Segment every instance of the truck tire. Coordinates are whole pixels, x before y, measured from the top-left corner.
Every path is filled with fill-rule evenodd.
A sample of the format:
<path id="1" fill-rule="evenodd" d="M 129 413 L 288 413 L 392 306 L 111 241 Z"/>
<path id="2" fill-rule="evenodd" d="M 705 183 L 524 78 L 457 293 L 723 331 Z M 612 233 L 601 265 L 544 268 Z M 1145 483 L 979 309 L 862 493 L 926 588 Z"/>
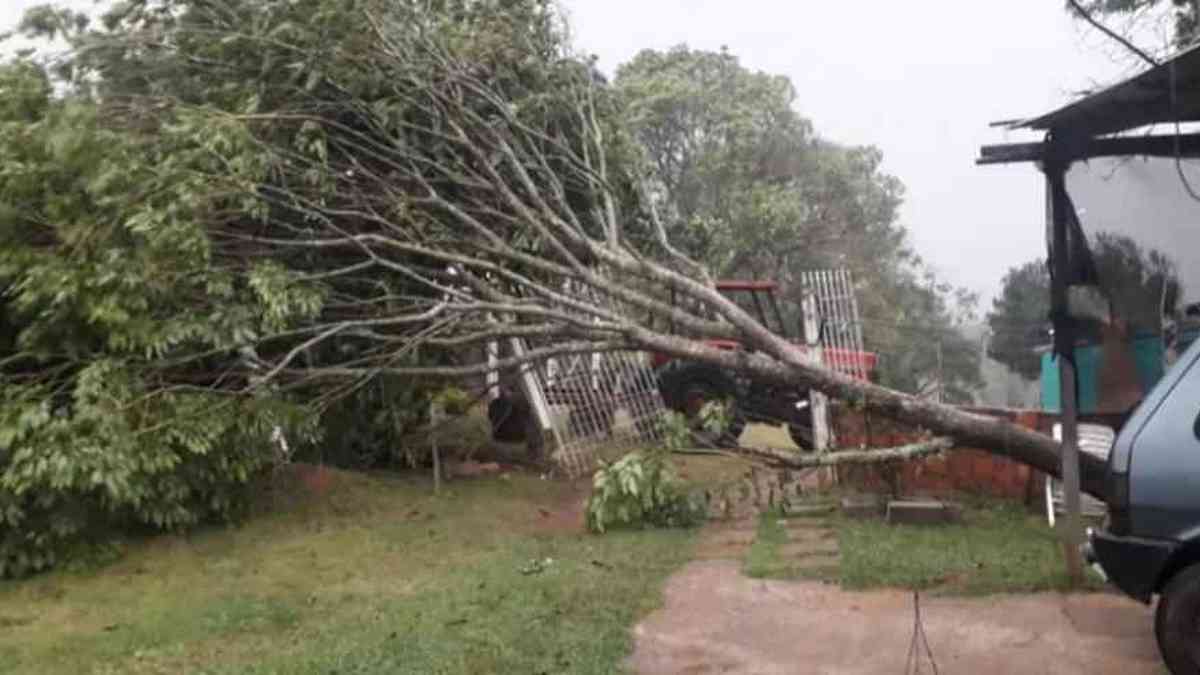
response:
<path id="1" fill-rule="evenodd" d="M 664 399 L 668 401 L 668 406 L 686 416 L 690 422 L 694 422 L 693 433 L 700 441 L 719 447 L 735 447 L 747 423 L 738 406 L 736 387 L 732 381 L 714 369 L 701 366 L 688 366 L 672 373 L 664 388 Z M 720 435 L 713 437 L 710 433 L 700 430 L 698 416 L 701 409 L 707 402 L 731 400 L 734 405 L 728 427 Z"/>
<path id="2" fill-rule="evenodd" d="M 1155 615 L 1155 632 L 1161 654 L 1172 675 L 1200 675 L 1200 564 L 1196 564 L 1181 571 L 1174 576 L 1162 591 Z"/>

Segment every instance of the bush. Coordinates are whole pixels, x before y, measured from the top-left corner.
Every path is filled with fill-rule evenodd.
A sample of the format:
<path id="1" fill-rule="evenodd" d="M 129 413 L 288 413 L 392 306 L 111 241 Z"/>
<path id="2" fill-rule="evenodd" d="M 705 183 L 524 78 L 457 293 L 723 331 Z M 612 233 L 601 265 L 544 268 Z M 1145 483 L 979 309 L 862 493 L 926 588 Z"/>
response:
<path id="1" fill-rule="evenodd" d="M 688 527 L 703 521 L 705 510 L 702 503 L 687 494 L 663 452 L 647 452 L 639 451 L 630 453 L 597 471 L 593 479 L 593 490 L 586 508 L 587 527 L 593 532 L 602 533 L 614 527 L 643 527 L 647 525 L 659 527 Z"/>
<path id="2" fill-rule="evenodd" d="M 244 512 L 252 483 L 278 457 L 270 436 L 276 425 L 303 434 L 303 422 L 295 409 L 271 399 L 249 399 L 201 393 L 148 393 L 120 362 L 99 360 L 81 369 L 69 397 L 56 406 L 50 393 L 28 386 L 0 385 L 0 577 L 22 576 L 47 569 L 82 549 L 104 543 L 117 530 L 142 529 L 173 532 L 207 522 L 232 520 Z"/>
<path id="3" fill-rule="evenodd" d="M 322 444 L 297 458 L 349 469 L 384 468 L 414 468 L 426 463 L 431 453 L 430 404 L 439 404 L 449 418 L 440 422 L 435 433 L 444 456 L 471 456 L 491 440 L 486 429 L 481 430 L 475 420 L 463 420 L 475 398 L 458 387 L 441 387 L 424 380 L 391 376 L 377 376 L 350 395 L 333 402 L 320 417 Z"/>
<path id="4" fill-rule="evenodd" d="M 336 400 L 323 411 L 320 417 L 322 441 L 313 453 L 303 454 L 297 458 L 342 468 L 358 470 L 386 466 L 416 466 L 420 458 L 414 449 L 407 448 L 405 440 L 418 429 L 429 424 L 429 404 L 435 392 L 433 388 L 412 378 L 382 375 L 371 379 L 349 395 Z"/>
<path id="5" fill-rule="evenodd" d="M 227 156 L 241 152 L 251 158 L 251 140 L 246 131 L 184 112 L 147 134 L 117 125 L 101 105 L 82 96 L 54 96 L 48 75 L 29 62 L 0 63 L 0 153 L 8 162 L 0 178 L 0 576 L 20 576 L 48 569 L 127 530 L 180 530 L 205 522 L 234 519 L 244 510 L 251 483 L 278 457 L 270 436 L 277 426 L 286 429 L 294 442 L 301 442 L 308 424 L 296 408 L 272 396 L 234 394 L 247 384 L 237 368 L 239 348 L 316 316 L 323 302 L 322 290 L 269 262 L 254 260 L 235 271 L 216 267 L 207 225 L 232 208 L 251 215 L 262 205 L 252 200 L 230 201 L 228 183 L 204 178 L 220 168 L 232 179 L 255 182 L 266 168 L 257 160 L 231 162 Z"/>

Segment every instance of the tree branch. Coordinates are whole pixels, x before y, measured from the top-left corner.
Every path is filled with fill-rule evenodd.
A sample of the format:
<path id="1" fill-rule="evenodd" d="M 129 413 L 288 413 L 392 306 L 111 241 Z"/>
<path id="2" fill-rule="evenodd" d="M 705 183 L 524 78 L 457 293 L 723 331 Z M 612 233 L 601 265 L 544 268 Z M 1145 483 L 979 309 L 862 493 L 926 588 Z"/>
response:
<path id="1" fill-rule="evenodd" d="M 954 440 L 947 438 L 936 438 L 921 442 L 892 448 L 875 449 L 860 451 L 833 451 L 825 453 L 797 454 L 784 450 L 761 447 L 740 447 L 737 452 L 780 466 L 790 468 L 807 468 L 856 464 L 870 464 L 911 460 L 945 452 L 955 447 Z"/>

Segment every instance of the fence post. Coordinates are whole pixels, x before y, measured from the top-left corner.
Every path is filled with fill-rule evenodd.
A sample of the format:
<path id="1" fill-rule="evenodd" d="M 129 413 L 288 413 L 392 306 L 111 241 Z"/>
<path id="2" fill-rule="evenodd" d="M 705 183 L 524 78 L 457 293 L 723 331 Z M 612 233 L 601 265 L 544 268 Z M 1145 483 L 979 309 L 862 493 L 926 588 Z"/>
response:
<path id="1" fill-rule="evenodd" d="M 434 484 L 435 495 L 440 493 L 441 479 L 441 466 L 439 449 L 438 444 L 438 435 L 439 427 L 445 417 L 443 403 L 436 398 L 430 402 L 430 418 L 431 432 L 430 436 L 432 457 Z"/>
<path id="2" fill-rule="evenodd" d="M 823 368 L 823 351 L 821 346 L 820 325 L 816 295 L 811 286 L 806 284 L 802 304 L 802 309 L 804 324 L 804 336 L 807 348 L 806 353 L 810 363 Z M 830 446 L 830 435 L 828 417 L 828 399 L 824 394 L 816 390 L 810 390 L 809 403 L 812 412 L 814 449 L 819 452 L 825 452 Z"/>

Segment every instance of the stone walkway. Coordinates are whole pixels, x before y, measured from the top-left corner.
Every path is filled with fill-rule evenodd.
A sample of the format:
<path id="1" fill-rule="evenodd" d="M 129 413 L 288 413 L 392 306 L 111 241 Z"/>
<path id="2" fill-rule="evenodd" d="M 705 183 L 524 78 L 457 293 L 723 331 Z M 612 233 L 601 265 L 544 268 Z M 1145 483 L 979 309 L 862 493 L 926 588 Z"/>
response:
<path id="1" fill-rule="evenodd" d="M 914 617 L 912 595 L 906 591 L 848 592 L 824 582 L 758 580 L 745 577 L 742 569 L 759 532 L 759 517 L 744 513 L 737 519 L 711 522 L 701 535 L 696 560 L 671 577 L 666 588 L 665 606 L 635 627 L 635 650 L 629 661 L 630 670 L 643 675 L 710 674 L 778 675 L 803 673 L 859 675 L 902 673 L 912 636 Z M 922 596 L 923 624 L 940 673 L 982 675 L 1007 673 L 1164 675 L 1153 637 L 1152 610 L 1115 594 L 1068 595 L 1045 593 L 967 599 Z M 778 519 L 787 536 L 777 553 L 797 577 L 836 577 L 839 555 L 836 533 L 824 517 L 832 510 L 824 505 L 793 508 L 791 517 Z M 933 672 L 927 661 L 920 672 Z"/>
<path id="2" fill-rule="evenodd" d="M 901 591 L 850 593 L 826 583 L 753 580 L 741 575 L 740 563 L 728 559 L 692 562 L 667 582 L 664 606 L 634 628 L 635 650 L 629 662 L 630 669 L 643 675 L 710 674 L 778 675 L 813 674 L 867 675 L 903 673 L 913 630 L 912 594 Z M 1152 635 L 1152 613 L 1148 608 L 1114 594 L 1065 595 L 1046 593 L 969 599 L 922 597 L 921 608 L 928 640 L 941 673 L 983 675 L 1010 673 L 1164 675 Z M 926 661 L 921 672 L 933 672 Z"/>
<path id="3" fill-rule="evenodd" d="M 836 532 L 824 517 L 832 512 L 833 505 L 811 504 L 790 509 L 787 517 L 779 517 L 776 521 L 786 533 L 786 540 L 778 550 L 779 558 L 800 576 L 828 575 L 836 572 L 840 560 Z M 696 560 L 744 561 L 756 540 L 761 516 L 744 516 L 738 519 L 727 521 L 711 521 L 706 527 L 697 546 Z"/>

